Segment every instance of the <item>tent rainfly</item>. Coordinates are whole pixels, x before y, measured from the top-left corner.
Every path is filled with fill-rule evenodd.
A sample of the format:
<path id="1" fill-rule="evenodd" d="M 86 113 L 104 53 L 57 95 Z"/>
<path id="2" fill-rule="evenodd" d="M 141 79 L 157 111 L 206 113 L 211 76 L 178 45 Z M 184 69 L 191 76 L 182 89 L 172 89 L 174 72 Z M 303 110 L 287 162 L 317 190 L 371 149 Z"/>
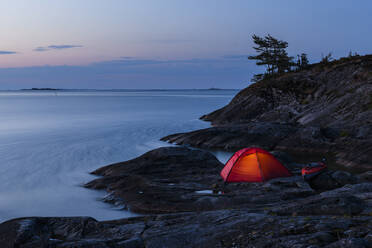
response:
<path id="1" fill-rule="evenodd" d="M 236 152 L 228 161 L 225 166 L 222 170 L 220 174 L 225 182 L 263 182 L 274 178 L 281 177 L 287 177 L 292 176 L 288 169 L 281 164 L 273 155 L 266 151 L 260 148 L 253 147 L 249 148 L 245 148 Z"/>

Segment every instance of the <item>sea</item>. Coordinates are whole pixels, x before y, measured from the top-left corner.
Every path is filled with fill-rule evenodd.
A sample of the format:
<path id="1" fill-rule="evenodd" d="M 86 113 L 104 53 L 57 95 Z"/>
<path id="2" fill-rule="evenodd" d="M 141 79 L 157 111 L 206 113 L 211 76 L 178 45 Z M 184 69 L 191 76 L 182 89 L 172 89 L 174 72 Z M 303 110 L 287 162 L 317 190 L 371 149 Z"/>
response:
<path id="1" fill-rule="evenodd" d="M 34 216 L 90 216 L 98 220 L 107 220 L 131 217 L 137 215 L 126 210 L 122 210 L 122 206 L 114 206 L 101 201 L 107 192 L 87 189 L 81 186 L 97 177 L 90 174 L 93 170 L 112 163 L 129 160 L 155 148 L 171 145 L 159 140 L 160 138 L 173 133 L 184 132 L 210 127 L 210 123 L 199 120 L 200 116 L 215 110 L 227 104 L 237 92 L 237 90 L 219 90 L 214 90 L 43 90 L 0 91 L 0 222 L 19 217 Z M 229 154 L 214 152 L 223 163 L 227 160 Z"/>

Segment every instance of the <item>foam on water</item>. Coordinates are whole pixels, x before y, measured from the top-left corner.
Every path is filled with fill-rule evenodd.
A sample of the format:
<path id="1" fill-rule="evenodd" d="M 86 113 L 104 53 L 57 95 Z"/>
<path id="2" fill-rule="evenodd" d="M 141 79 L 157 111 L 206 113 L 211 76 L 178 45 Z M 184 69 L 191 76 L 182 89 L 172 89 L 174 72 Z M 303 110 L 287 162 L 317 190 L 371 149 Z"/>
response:
<path id="1" fill-rule="evenodd" d="M 216 91 L 89 91 L 27 92 L 0 92 L 0 221 L 23 216 L 91 216 L 99 220 L 124 218 L 133 215 L 97 200 L 103 198 L 106 193 L 83 188 L 81 185 L 95 178 L 89 172 L 108 164 L 131 159 L 157 147 L 168 145 L 158 139 L 172 133 L 189 131 L 210 126 L 209 124 L 198 120 L 200 116 L 224 105 L 230 101 L 236 91 Z"/>

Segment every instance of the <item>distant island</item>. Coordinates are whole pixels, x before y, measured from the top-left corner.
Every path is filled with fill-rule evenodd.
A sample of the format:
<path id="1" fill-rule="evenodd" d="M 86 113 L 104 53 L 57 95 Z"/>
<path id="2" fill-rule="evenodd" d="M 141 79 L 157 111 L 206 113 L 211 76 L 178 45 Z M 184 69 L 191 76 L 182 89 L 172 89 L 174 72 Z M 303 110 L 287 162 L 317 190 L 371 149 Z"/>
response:
<path id="1" fill-rule="evenodd" d="M 31 90 L 36 91 L 43 91 L 41 90 L 48 91 L 52 91 L 59 90 L 61 89 L 49 88 L 31 88 L 29 89 L 21 89 L 21 91 L 27 91 Z"/>

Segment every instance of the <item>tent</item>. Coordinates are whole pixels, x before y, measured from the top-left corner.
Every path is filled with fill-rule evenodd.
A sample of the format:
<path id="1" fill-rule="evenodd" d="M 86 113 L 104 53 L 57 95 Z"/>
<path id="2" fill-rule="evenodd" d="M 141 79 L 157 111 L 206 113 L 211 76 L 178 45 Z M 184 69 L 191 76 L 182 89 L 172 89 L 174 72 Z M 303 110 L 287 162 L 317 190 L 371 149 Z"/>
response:
<path id="1" fill-rule="evenodd" d="M 228 161 L 225 166 L 222 170 L 220 174 L 225 182 L 263 182 L 269 180 L 273 178 L 282 177 L 287 177 L 292 176 L 288 169 L 281 164 L 273 155 L 268 152 L 264 150 L 259 148 L 251 147 L 252 148 L 247 148 L 237 151 Z"/>

